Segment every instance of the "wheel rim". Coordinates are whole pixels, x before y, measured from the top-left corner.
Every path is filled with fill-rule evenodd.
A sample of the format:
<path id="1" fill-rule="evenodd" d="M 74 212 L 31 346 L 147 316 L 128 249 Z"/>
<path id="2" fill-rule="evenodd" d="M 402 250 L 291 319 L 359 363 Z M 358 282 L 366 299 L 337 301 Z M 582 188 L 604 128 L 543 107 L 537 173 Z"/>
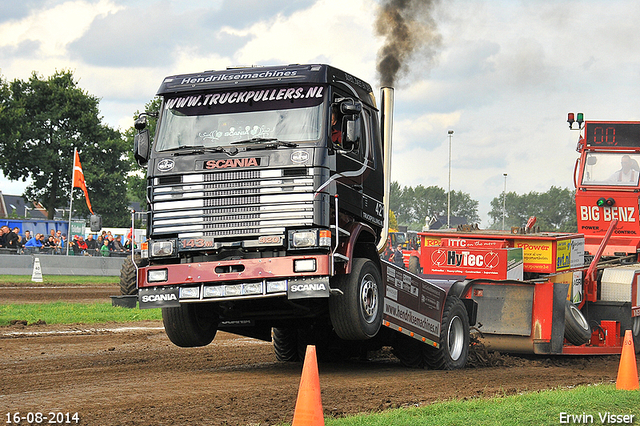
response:
<path id="1" fill-rule="evenodd" d="M 452 360 L 457 361 L 463 353 L 464 341 L 464 329 L 462 320 L 459 316 L 455 316 L 451 321 L 448 328 L 448 336 L 449 352 Z"/>
<path id="2" fill-rule="evenodd" d="M 376 319 L 378 306 L 378 287 L 374 278 L 370 273 L 363 276 L 360 287 L 361 289 L 360 297 L 363 315 L 366 322 L 371 324 Z"/>
<path id="3" fill-rule="evenodd" d="M 586 320 L 580 311 L 573 305 L 570 306 L 571 314 L 576 321 L 577 323 L 582 329 L 587 330 L 589 329 L 589 326 Z"/>

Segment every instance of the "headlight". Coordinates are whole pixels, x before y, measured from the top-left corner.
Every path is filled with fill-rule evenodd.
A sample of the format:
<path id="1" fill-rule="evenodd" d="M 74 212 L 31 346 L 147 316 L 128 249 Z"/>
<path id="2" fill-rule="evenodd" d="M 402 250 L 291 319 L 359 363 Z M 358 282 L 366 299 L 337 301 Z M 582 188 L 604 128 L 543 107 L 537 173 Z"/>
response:
<path id="1" fill-rule="evenodd" d="M 292 248 L 298 248 L 313 247 L 317 246 L 317 231 L 293 231 L 290 236 L 291 237 L 290 242 Z"/>
<path id="2" fill-rule="evenodd" d="M 200 288 L 198 287 L 181 287 L 179 293 L 180 300 L 181 299 L 198 299 L 200 294 L 199 292 Z"/>
<path id="3" fill-rule="evenodd" d="M 267 293 L 272 293 L 283 292 L 287 290 L 287 280 L 281 280 L 277 281 L 271 281 L 267 282 Z"/>
<path id="4" fill-rule="evenodd" d="M 174 245 L 174 241 L 151 241 L 151 257 L 165 257 L 173 255 L 175 247 Z"/>
<path id="5" fill-rule="evenodd" d="M 289 249 L 313 248 L 316 247 L 331 247 L 331 230 L 320 230 L 314 229 L 312 230 L 295 230 L 289 231 Z"/>
<path id="6" fill-rule="evenodd" d="M 298 259 L 294 260 L 294 272 L 298 273 L 301 272 L 315 272 L 316 270 L 316 260 L 312 258 L 313 259 Z"/>
<path id="7" fill-rule="evenodd" d="M 158 270 L 148 270 L 148 274 L 147 279 L 148 282 L 160 282 L 167 281 L 168 277 L 168 270 L 166 269 L 162 269 Z"/>

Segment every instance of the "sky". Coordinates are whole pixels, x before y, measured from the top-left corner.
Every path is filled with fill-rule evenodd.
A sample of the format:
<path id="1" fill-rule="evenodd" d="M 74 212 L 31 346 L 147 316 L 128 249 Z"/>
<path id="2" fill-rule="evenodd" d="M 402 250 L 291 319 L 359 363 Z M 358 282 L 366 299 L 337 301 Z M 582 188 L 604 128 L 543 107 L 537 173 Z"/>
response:
<path id="1" fill-rule="evenodd" d="M 395 82 L 395 102 L 392 165 L 392 179 L 402 186 L 438 186 L 447 190 L 450 182 L 451 190 L 463 191 L 479 202 L 480 227 L 489 227 L 490 202 L 506 189 L 519 194 L 548 191 L 551 186 L 572 189 L 578 131 L 568 130 L 567 112 L 583 112 L 587 120 L 640 120 L 638 101 L 640 97 L 640 3 L 636 0 L 452 0 L 436 2 L 430 14 L 438 44 L 417 50 Z M 375 22 L 383 0 L 162 0 L 23 0 L 0 2 L 0 76 L 7 81 L 28 79 L 34 71 L 47 78 L 57 70 L 72 70 L 82 89 L 99 98 L 104 123 L 124 131 L 133 124 L 132 116 L 151 100 L 164 76 L 244 65 L 277 65 L 295 63 L 328 63 L 371 83 L 379 100 L 380 77 L 376 71 L 377 56 L 386 39 L 376 33 Z M 8 180 L 0 173 L 0 190 L 6 194 L 20 195 L 28 183 Z M 451 169 L 449 165 L 449 142 L 451 146 Z"/>

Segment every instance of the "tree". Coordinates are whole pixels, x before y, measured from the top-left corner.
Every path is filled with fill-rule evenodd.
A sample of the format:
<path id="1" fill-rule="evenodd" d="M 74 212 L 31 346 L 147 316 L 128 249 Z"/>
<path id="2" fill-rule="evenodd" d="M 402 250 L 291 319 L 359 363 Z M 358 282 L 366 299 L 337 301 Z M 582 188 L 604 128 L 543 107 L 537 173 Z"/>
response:
<path id="1" fill-rule="evenodd" d="M 389 223 L 388 225 L 389 229 L 398 229 L 398 225 L 395 214 L 394 213 L 391 209 L 389 212 Z"/>
<path id="2" fill-rule="evenodd" d="M 562 232 L 577 232 L 577 222 L 575 200 L 575 193 L 567 188 L 563 189 L 553 186 L 545 193 L 532 192 L 523 195 L 519 195 L 513 192 L 506 193 L 505 206 L 505 229 L 514 226 L 520 227 L 525 225 L 529 217 L 536 216 L 536 225 L 543 231 L 551 232 L 555 231 Z M 492 210 L 488 214 L 493 220 L 492 229 L 502 228 L 503 206 L 503 193 L 491 201 Z"/>
<path id="3" fill-rule="evenodd" d="M 27 199 L 40 202 L 47 207 L 49 220 L 54 217 L 55 208 L 68 205 L 73 166 L 74 147 L 78 149 L 91 202 L 95 212 L 103 216 L 103 222 L 113 226 L 121 226 L 128 222 L 124 176 L 129 172 L 129 166 L 125 158 L 126 142 L 119 132 L 103 124 L 99 115 L 99 99 L 80 88 L 71 71 L 58 71 L 46 79 L 34 71 L 28 81 L 17 80 L 7 83 L 4 79 L 0 79 L 0 168 L 9 179 L 25 181 L 28 177 L 34 182 L 26 188 L 24 195 Z M 78 212 L 84 216 L 88 213 L 82 191 L 74 191 L 78 201 L 73 203 Z"/>
<path id="4" fill-rule="evenodd" d="M 392 182 L 390 186 L 390 207 L 396 215 L 398 223 L 407 226 L 412 230 L 421 230 L 427 217 L 447 215 L 447 194 L 445 190 L 436 186 L 425 187 L 421 185 L 414 187 L 402 187 L 396 182 Z M 467 194 L 460 191 L 451 191 L 451 215 L 465 217 L 468 223 L 478 222 L 480 219 L 477 211 L 479 203 Z"/>

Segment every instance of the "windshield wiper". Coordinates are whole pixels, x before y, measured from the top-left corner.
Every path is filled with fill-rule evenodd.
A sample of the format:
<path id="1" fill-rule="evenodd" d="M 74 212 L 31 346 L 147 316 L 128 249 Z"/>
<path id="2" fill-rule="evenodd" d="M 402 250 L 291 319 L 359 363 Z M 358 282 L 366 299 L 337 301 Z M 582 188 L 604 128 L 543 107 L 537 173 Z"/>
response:
<path id="1" fill-rule="evenodd" d="M 298 146 L 298 144 L 291 142 L 280 141 L 276 141 L 270 143 L 262 144 L 258 146 L 249 146 L 245 148 L 246 151 L 257 150 L 277 149 L 279 147 L 287 147 L 294 148 Z"/>
<path id="2" fill-rule="evenodd" d="M 256 138 L 252 138 L 239 141 L 232 142 L 229 144 L 260 144 L 258 143 L 277 141 L 277 139 L 276 138 L 272 138 L 254 137 Z"/>
<path id="3" fill-rule="evenodd" d="M 240 141 L 232 142 L 230 144 L 259 144 L 259 147 L 246 147 L 245 151 L 257 150 L 276 149 L 281 146 L 294 148 L 298 146 L 298 144 L 292 142 L 278 141 L 277 138 L 266 138 L 258 137 Z"/>
<path id="4" fill-rule="evenodd" d="M 226 152 L 224 148 L 220 147 L 200 147 L 186 146 L 182 146 L 168 151 L 174 151 L 173 156 L 189 155 L 198 154 L 202 154 L 206 152 Z"/>

